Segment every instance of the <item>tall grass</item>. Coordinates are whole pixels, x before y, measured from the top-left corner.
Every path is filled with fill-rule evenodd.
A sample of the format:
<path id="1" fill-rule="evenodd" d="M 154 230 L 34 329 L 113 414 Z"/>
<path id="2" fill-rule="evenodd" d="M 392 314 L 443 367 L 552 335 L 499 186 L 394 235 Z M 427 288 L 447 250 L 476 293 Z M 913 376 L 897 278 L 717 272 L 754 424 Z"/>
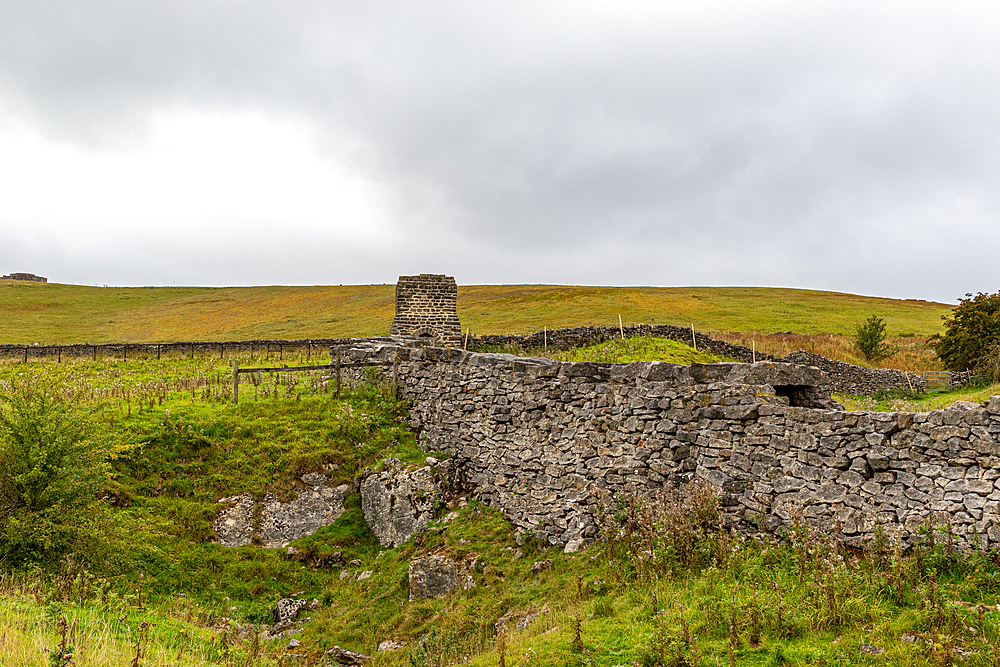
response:
<path id="1" fill-rule="evenodd" d="M 802 334 L 789 332 L 766 334 L 745 332 L 717 332 L 709 335 L 720 340 L 749 347 L 755 345 L 758 351 L 782 357 L 800 349 L 829 358 L 861 366 L 872 366 L 853 348 L 853 336 L 832 334 Z M 898 347 L 899 351 L 889 358 L 878 363 L 877 367 L 895 369 L 917 373 L 927 370 L 940 370 L 944 367 L 935 356 L 934 350 L 926 337 L 907 336 L 888 339 L 889 343 Z"/>
<path id="2" fill-rule="evenodd" d="M 133 600 L 123 599 L 115 595 L 101 599 L 100 595 L 69 601 L 60 599 L 42 573 L 23 576 L 0 571 L 0 657 L 5 667 L 36 667 L 56 665 L 98 667 L 178 667 L 276 665 L 269 649 L 251 659 L 252 642 L 233 638 L 230 626 L 223 616 L 203 613 L 182 597 L 149 607 L 138 608 Z"/>

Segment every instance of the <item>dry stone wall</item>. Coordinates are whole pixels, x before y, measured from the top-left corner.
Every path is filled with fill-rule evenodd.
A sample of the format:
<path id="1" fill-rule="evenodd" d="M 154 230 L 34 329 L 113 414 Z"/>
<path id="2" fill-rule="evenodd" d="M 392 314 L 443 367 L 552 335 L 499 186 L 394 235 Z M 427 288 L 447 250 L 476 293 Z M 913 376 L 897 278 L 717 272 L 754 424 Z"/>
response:
<path id="1" fill-rule="evenodd" d="M 599 499 L 613 493 L 637 493 L 649 498 L 676 484 L 699 478 L 714 485 L 730 518 L 745 524 L 779 529 L 799 518 L 856 546 L 875 538 L 879 527 L 909 543 L 929 520 L 948 520 L 959 543 L 987 546 L 1000 544 L 997 513 L 1000 508 L 1000 396 L 985 405 L 961 404 L 947 410 L 923 413 L 846 412 L 830 401 L 825 377 L 819 369 L 775 362 L 681 366 L 652 362 L 625 364 L 561 363 L 547 359 L 471 353 L 450 349 L 376 346 L 350 351 L 357 360 L 398 361 L 400 389 L 412 403 L 411 420 L 425 447 L 454 455 L 483 499 L 500 510 L 518 527 L 557 545 L 595 536 Z"/>
<path id="2" fill-rule="evenodd" d="M 643 336 L 653 336 L 678 341 L 726 357 L 748 363 L 764 361 L 780 361 L 817 366 L 829 375 L 832 391 L 855 395 L 871 395 L 881 389 L 908 389 L 924 392 L 926 384 L 920 375 L 892 369 L 871 369 L 830 359 L 800 350 L 782 358 L 756 351 L 751 348 L 714 339 L 700 332 L 694 332 L 689 328 L 670 325 L 653 325 L 639 324 L 622 327 L 578 327 L 539 332 L 526 335 L 485 335 L 472 337 L 473 346 L 503 346 L 514 345 L 524 349 L 541 349 L 545 347 L 565 349 L 603 342 L 623 336 L 627 338 Z"/>

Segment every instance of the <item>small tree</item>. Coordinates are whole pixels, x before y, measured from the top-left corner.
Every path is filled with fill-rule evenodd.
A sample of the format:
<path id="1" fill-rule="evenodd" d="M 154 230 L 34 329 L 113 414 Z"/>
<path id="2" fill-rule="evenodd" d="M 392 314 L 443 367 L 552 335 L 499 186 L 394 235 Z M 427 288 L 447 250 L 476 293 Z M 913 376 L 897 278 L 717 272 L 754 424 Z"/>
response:
<path id="1" fill-rule="evenodd" d="M 973 297 L 971 293 L 966 295 L 967 299 L 960 299 L 959 305 L 952 311 L 951 317 L 944 316 L 945 332 L 935 345 L 936 355 L 948 370 L 959 371 L 973 369 L 990 348 L 1000 344 L 1000 292 L 989 295 L 980 293 Z"/>
<path id="2" fill-rule="evenodd" d="M 30 377 L 15 384 L 0 386 L 0 561 L 44 561 L 70 550 L 86 550 L 95 543 L 96 529 L 105 513 L 104 503 L 97 499 L 97 492 L 109 477 L 109 448 L 81 410 L 52 384 Z"/>
<path id="3" fill-rule="evenodd" d="M 886 336 L 886 324 L 884 320 L 873 314 L 863 323 L 855 326 L 854 347 L 869 363 L 875 363 L 891 357 L 898 351 L 898 347 L 892 346 L 885 342 Z"/>

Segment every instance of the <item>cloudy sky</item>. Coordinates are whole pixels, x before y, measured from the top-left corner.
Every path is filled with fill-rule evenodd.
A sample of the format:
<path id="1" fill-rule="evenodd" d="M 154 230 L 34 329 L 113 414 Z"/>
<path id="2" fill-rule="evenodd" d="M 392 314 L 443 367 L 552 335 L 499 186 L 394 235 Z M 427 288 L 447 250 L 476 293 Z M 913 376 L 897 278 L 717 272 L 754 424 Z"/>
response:
<path id="1" fill-rule="evenodd" d="M 995 2 L 707 2 L 471 2 L 152 0 L 0 0 L 0 271 L 34 271 L 58 282 L 124 285 L 348 284 L 393 282 L 400 273 L 449 273 L 462 284 L 519 283 L 790 286 L 953 302 L 966 292 L 1000 290 L 1000 6 Z"/>

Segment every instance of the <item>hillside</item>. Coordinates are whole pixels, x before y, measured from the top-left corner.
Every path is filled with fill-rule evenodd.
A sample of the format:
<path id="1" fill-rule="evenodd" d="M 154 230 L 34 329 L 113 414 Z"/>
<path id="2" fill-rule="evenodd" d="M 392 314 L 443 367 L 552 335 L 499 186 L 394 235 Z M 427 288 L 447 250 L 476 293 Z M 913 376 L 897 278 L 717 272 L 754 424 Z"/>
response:
<path id="1" fill-rule="evenodd" d="M 371 667 L 517 666 L 652 667 L 823 665 L 995 665 L 1000 631 L 998 564 L 983 552 L 964 554 L 951 549 L 951 524 L 929 524 L 913 548 L 904 554 L 890 533 L 865 553 L 850 551 L 802 526 L 758 540 L 723 530 L 716 496 L 691 486 L 688 495 L 663 496 L 668 511 L 656 522 L 642 497 L 617 496 L 604 514 L 598 539 L 576 554 L 518 534 L 495 508 L 461 497 L 442 500 L 428 529 L 394 548 L 383 548 L 365 522 L 357 492 L 345 499 L 344 513 L 333 524 L 294 541 L 292 551 L 253 544 L 231 549 L 212 542 L 218 498 L 243 492 L 291 498 L 301 473 L 323 469 L 338 482 L 353 480 L 387 455 L 419 463 L 427 457 L 404 426 L 405 409 L 376 375 L 336 397 L 318 377 L 262 377 L 244 388 L 238 408 L 230 404 L 227 360 L 198 359 L 0 364 L 0 402 L 11 403 L 26 386 L 83 399 L 66 420 L 28 414 L 62 433 L 88 423 L 94 450 L 104 452 L 114 476 L 100 475 L 101 504 L 92 495 L 53 512 L 20 513 L 16 518 L 29 529 L 0 531 L 0 652 L 4 665 L 170 666 L 269 667 L 328 664 L 334 645 L 371 655 Z M 410 562 L 434 554 L 469 563 L 473 585 L 440 598 L 410 599 Z M 273 625 L 276 602 L 289 597 L 315 601 L 293 627 L 271 638 L 258 632 Z M 73 463 L 82 472 L 95 464 L 87 459 Z M 57 475 L 48 488 L 68 490 Z"/>
<path id="2" fill-rule="evenodd" d="M 394 285 L 320 286 L 102 288 L 86 286 L 0 281 L 0 343 L 138 342 L 272 338 L 348 337 L 387 334 L 394 311 Z M 463 326 L 477 333 L 524 333 L 536 329 L 598 324 L 615 325 L 620 314 L 625 323 L 692 324 L 701 331 L 828 333 L 850 334 L 855 324 L 873 313 L 885 318 L 890 335 L 929 336 L 941 330 L 941 316 L 950 312 L 952 305 L 922 301 L 889 299 L 801 289 L 724 287 L 589 287 L 544 285 L 460 286 L 459 313 Z"/>

